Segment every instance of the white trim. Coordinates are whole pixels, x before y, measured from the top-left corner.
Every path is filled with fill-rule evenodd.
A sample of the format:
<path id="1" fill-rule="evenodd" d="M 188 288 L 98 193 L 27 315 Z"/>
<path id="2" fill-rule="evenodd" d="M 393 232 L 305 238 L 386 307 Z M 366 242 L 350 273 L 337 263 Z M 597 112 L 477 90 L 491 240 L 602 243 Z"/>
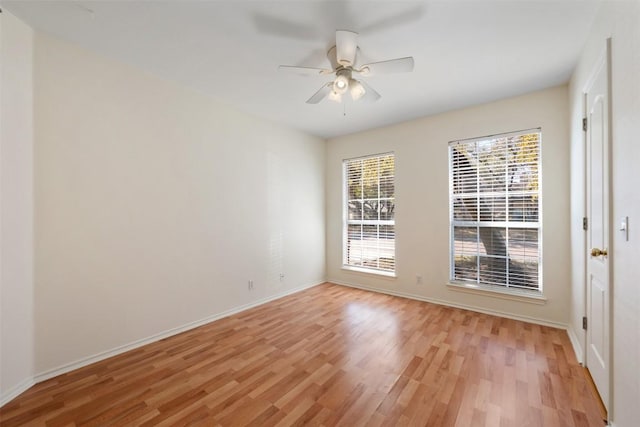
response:
<path id="1" fill-rule="evenodd" d="M 30 377 L 26 378 L 21 382 L 15 386 L 8 390 L 0 396 L 0 408 L 18 396 L 26 391 L 30 388 L 35 384 L 34 378 L 30 376 Z"/>
<path id="2" fill-rule="evenodd" d="M 485 309 L 480 307 L 463 304 L 455 303 L 449 301 L 426 297 L 420 295 L 377 288 L 328 279 L 329 283 L 375 292 L 417 300 L 435 304 L 477 312 L 536 324 L 560 329 L 567 330 L 568 325 L 564 323 L 551 321 L 533 317 L 519 315 L 511 313 L 494 310 Z"/>
<path id="3" fill-rule="evenodd" d="M 577 360 L 580 364 L 584 365 L 584 355 L 583 348 L 572 325 L 570 323 L 567 328 L 567 333 L 569 337 L 571 343 Z"/>
<path id="4" fill-rule="evenodd" d="M 264 304 L 281 298 L 310 288 L 326 282 L 323 280 L 301 286 L 246 304 L 207 317 L 199 320 L 182 325 L 124 345 L 86 357 L 77 360 L 43 372 L 39 373 L 34 376 L 35 383 L 39 383 L 48 379 L 103 360 L 108 358 L 160 340 L 201 326 L 220 319 Z M 30 386 L 34 384 L 33 379 Z"/>
<path id="5" fill-rule="evenodd" d="M 456 291 L 469 293 L 522 302 L 540 305 L 545 305 L 547 301 L 547 298 L 543 296 L 541 292 L 535 291 L 530 291 L 513 288 L 500 289 L 500 288 L 487 285 L 477 284 L 466 284 L 450 282 L 447 285 L 449 289 Z"/>
<path id="6" fill-rule="evenodd" d="M 346 271 L 351 272 L 359 273 L 369 275 L 374 275 L 381 276 L 387 278 L 394 279 L 397 277 L 395 272 L 374 269 L 354 266 L 347 265 L 343 265 L 341 268 Z"/>

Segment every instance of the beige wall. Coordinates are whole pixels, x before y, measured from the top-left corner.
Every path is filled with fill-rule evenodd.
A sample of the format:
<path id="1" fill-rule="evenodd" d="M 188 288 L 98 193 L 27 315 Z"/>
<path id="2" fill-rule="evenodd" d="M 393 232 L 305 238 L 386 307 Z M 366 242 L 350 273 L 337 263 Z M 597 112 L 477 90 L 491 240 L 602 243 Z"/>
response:
<path id="1" fill-rule="evenodd" d="M 80 364 L 150 337 L 324 280 L 324 141 L 233 110 L 173 84 L 38 33 L 35 57 L 36 108 L 36 371 L 40 380 L 79 360 Z M 248 290 L 248 280 L 254 280 L 254 290 Z"/>
<path id="2" fill-rule="evenodd" d="M 581 219 L 585 215 L 584 158 L 584 135 L 581 129 L 581 120 L 584 114 L 583 93 L 594 64 L 604 49 L 607 37 L 612 37 L 612 94 L 611 98 L 612 120 L 611 170 L 612 174 L 612 237 L 610 250 L 612 267 L 612 307 L 613 379 L 611 413 L 614 425 L 619 427 L 636 426 L 640 417 L 639 397 L 640 393 L 640 262 L 640 169 L 638 161 L 640 157 L 640 22 L 640 1 L 607 2 L 601 9 L 571 80 L 570 89 L 572 180 L 572 282 L 571 327 L 579 341 L 578 348 L 584 348 L 585 337 L 581 327 L 581 319 L 585 312 L 585 238 L 580 226 Z M 629 216 L 629 242 L 618 229 L 620 218 Z"/>
<path id="3" fill-rule="evenodd" d="M 567 88 L 564 86 L 475 107 L 429 117 L 397 125 L 330 140 L 327 145 L 327 276 L 330 281 L 363 286 L 384 291 L 414 296 L 425 299 L 559 325 L 566 325 L 569 320 L 567 308 L 570 302 L 569 247 L 569 146 Z M 542 127 L 543 250 L 544 254 L 543 279 L 546 304 L 542 305 L 496 298 L 492 296 L 465 293 L 447 288 L 449 269 L 448 141 L 525 129 Z M 396 224 L 397 278 L 393 279 L 370 274 L 358 273 L 342 269 L 342 159 L 390 151 L 396 152 Z M 416 284 L 416 275 L 423 276 L 423 284 Z"/>
<path id="4" fill-rule="evenodd" d="M 33 33 L 30 28 L 4 10 L 0 17 L 0 406 L 32 384 L 33 368 L 33 191 L 33 96 L 32 71 Z"/>

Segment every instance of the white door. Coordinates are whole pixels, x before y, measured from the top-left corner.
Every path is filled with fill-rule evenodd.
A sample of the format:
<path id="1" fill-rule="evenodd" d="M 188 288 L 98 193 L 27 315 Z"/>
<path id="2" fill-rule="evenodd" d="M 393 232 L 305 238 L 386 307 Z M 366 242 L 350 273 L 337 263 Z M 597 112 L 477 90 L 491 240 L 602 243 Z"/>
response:
<path id="1" fill-rule="evenodd" d="M 609 118 L 609 72 L 610 44 L 608 39 L 606 49 L 595 67 L 585 92 L 587 124 L 586 137 L 587 172 L 586 189 L 588 226 L 587 237 L 587 281 L 586 285 L 587 315 L 586 364 L 598 390 L 605 406 L 609 410 L 610 338 L 610 281 L 609 270 L 610 266 L 609 217 L 609 147 L 610 141 Z"/>

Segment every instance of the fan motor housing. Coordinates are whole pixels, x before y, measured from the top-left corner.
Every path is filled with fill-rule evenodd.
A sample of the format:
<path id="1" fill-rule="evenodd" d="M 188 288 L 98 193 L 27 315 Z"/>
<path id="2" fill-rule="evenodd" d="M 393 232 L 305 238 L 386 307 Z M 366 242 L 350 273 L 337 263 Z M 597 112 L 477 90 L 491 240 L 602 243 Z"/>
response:
<path id="1" fill-rule="evenodd" d="M 336 51 L 336 46 L 334 45 L 329 49 L 327 53 L 327 57 L 332 66 L 332 70 L 333 68 L 337 72 L 341 69 L 348 69 L 352 70 L 356 68 L 357 63 L 360 50 L 359 46 L 356 49 L 356 53 L 353 65 L 345 66 L 337 62 Z"/>

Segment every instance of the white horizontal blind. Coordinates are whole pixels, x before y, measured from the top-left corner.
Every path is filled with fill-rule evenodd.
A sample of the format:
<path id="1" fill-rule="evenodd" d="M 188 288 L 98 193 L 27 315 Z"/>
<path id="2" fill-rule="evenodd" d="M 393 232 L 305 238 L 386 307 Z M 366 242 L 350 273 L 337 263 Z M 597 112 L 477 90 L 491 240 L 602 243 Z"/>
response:
<path id="1" fill-rule="evenodd" d="M 343 261 L 344 265 L 379 271 L 395 272 L 395 223 L 394 219 L 395 197 L 395 163 L 393 154 L 385 154 L 368 157 L 344 160 L 345 209 Z"/>
<path id="2" fill-rule="evenodd" d="M 456 141 L 449 143 L 450 171 L 451 273 L 451 281 L 533 290 L 541 290 L 541 263 L 540 180 L 540 130 L 536 129 L 470 140 Z"/>

